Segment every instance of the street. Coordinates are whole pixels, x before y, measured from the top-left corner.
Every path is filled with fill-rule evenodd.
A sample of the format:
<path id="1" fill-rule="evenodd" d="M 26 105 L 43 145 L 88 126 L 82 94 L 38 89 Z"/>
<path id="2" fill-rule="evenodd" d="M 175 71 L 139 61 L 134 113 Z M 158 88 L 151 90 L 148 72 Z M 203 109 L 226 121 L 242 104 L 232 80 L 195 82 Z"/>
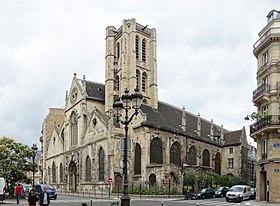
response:
<path id="1" fill-rule="evenodd" d="M 238 206 L 241 204 L 239 203 L 230 203 L 226 202 L 224 198 L 220 198 L 200 200 L 186 200 L 179 198 L 169 199 L 151 198 L 141 199 L 137 198 L 139 199 L 131 199 L 131 206 L 171 206 L 207 206 Z M 110 204 L 118 201 L 120 202 L 117 197 L 113 197 L 110 199 L 98 199 L 94 198 L 86 197 L 59 195 L 58 199 L 56 200 L 51 200 L 51 206 L 65 206 L 63 205 L 72 206 L 79 206 L 84 202 L 88 204 L 88 206 L 117 206 L 112 204 Z M 6 200 L 3 205 L 15 205 L 15 200 Z M 22 199 L 20 205 L 28 206 L 27 201 Z M 250 205 L 250 201 L 245 201 L 246 205 Z"/>

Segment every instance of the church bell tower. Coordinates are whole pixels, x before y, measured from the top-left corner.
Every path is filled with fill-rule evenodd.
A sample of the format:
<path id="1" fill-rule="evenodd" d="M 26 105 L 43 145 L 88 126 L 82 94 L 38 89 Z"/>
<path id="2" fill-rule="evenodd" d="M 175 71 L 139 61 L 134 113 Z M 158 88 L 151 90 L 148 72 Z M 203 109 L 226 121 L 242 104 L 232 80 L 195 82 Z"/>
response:
<path id="1" fill-rule="evenodd" d="M 138 88 L 140 92 L 144 97 L 143 104 L 150 106 L 157 110 L 158 106 L 158 96 L 157 73 L 156 37 L 156 29 L 149 29 L 148 26 L 144 26 L 136 23 L 135 19 L 130 19 L 124 20 L 122 26 L 118 29 L 112 26 L 107 27 L 106 32 L 106 54 L 105 58 L 106 64 L 105 93 L 105 111 L 107 112 L 111 109 L 114 102 L 114 97 L 123 95 L 126 88 L 129 90 L 130 94 L 133 93 L 135 88 Z"/>

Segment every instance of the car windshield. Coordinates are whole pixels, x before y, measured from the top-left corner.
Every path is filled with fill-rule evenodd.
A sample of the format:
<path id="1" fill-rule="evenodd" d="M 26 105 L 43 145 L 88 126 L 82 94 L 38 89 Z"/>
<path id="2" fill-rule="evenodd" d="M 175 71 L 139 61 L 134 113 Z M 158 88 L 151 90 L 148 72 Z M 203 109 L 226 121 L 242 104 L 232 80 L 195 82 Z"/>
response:
<path id="1" fill-rule="evenodd" d="M 48 190 L 50 190 L 54 189 L 52 186 L 48 185 L 43 185 L 41 186 L 43 190 L 46 186 L 47 191 Z"/>
<path id="2" fill-rule="evenodd" d="M 201 193 L 205 193 L 206 191 L 206 189 L 202 189 L 201 192 Z"/>
<path id="3" fill-rule="evenodd" d="M 243 192 L 243 188 L 241 187 L 233 187 L 229 190 L 232 192 Z"/>
<path id="4" fill-rule="evenodd" d="M 224 188 L 222 187 L 218 188 L 217 187 L 216 191 L 220 191 Z"/>

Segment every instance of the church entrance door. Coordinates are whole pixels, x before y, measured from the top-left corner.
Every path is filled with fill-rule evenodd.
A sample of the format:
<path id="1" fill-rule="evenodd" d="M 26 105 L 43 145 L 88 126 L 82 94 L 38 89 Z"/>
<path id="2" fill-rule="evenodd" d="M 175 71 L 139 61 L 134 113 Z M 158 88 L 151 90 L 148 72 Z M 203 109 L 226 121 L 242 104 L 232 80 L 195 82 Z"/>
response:
<path id="1" fill-rule="evenodd" d="M 76 164 L 72 161 L 69 166 L 69 187 L 71 188 L 69 188 L 71 192 L 76 192 L 77 190 L 77 169 Z"/>

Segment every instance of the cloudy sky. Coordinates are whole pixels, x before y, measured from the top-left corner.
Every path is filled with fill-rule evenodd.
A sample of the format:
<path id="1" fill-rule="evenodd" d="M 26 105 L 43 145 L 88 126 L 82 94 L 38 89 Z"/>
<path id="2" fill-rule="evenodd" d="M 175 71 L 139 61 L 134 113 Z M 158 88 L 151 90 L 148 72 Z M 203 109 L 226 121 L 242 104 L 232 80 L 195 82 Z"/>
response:
<path id="1" fill-rule="evenodd" d="M 200 113 L 203 118 L 212 119 L 218 125 L 223 124 L 226 129 L 236 130 L 253 123 L 244 121 L 244 116 L 255 111 L 252 101 L 252 92 L 256 87 L 256 59 L 252 53 L 254 44 L 258 39 L 258 33 L 266 24 L 266 15 L 273 9 L 280 10 L 279 0 L 234 0 L 230 1 L 220 0 L 174 0 L 170 1 L 154 0 L 47 0 L 0 0 L 0 7 L 0 118 L 0 137 L 7 136 L 30 146 L 34 143 L 39 144 L 38 139 L 41 135 L 42 123 L 50 107 L 64 108 L 65 91 L 69 89 L 74 72 L 81 78 L 85 75 L 88 80 L 104 83 L 105 79 L 105 30 L 107 26 L 120 27 L 123 19 L 135 18 L 138 23 L 157 29 L 159 99 L 179 107 L 185 106 L 186 110 L 194 114 Z"/>

